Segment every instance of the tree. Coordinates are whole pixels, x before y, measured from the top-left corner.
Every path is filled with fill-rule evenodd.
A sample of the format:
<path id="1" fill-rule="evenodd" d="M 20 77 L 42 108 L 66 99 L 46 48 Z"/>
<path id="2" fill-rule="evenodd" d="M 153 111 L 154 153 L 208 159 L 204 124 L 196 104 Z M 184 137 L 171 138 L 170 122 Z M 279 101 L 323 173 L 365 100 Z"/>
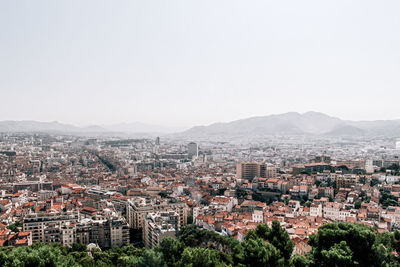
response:
<path id="1" fill-rule="evenodd" d="M 309 259 L 305 257 L 298 254 L 295 254 L 292 258 L 291 256 L 290 264 L 291 266 L 296 267 L 306 267 L 310 266 L 311 262 Z"/>
<path id="2" fill-rule="evenodd" d="M 13 224 L 11 224 L 6 227 L 11 230 L 11 231 L 16 233 L 19 232 L 19 229 L 17 228 L 22 227 L 22 223 L 20 222 L 16 222 Z"/>
<path id="3" fill-rule="evenodd" d="M 396 172 L 398 172 L 400 170 L 400 166 L 397 164 L 392 164 L 392 165 L 387 168 L 387 169 L 392 170 Z"/>
<path id="4" fill-rule="evenodd" d="M 260 224 L 256 226 L 255 232 L 256 236 L 262 239 L 267 240 L 269 238 L 271 230 L 268 226 L 269 225 L 264 224 Z"/>
<path id="5" fill-rule="evenodd" d="M 90 257 L 87 252 L 83 252 L 73 251 L 74 252 L 70 252 L 68 255 L 73 257 L 76 262 L 81 265 L 86 267 L 87 266 L 94 266 L 95 262 L 94 262 L 93 258 Z"/>
<path id="6" fill-rule="evenodd" d="M 139 262 L 139 258 L 135 256 L 123 256 L 119 258 L 118 266 L 138 266 Z"/>
<path id="7" fill-rule="evenodd" d="M 348 267 L 358 265 L 358 262 L 353 261 L 353 253 L 347 244 L 346 241 L 342 241 L 339 243 L 337 243 L 332 246 L 329 250 L 322 250 L 321 254 L 322 256 L 322 261 L 324 262 L 324 266 L 330 267 L 334 267 L 339 266 Z"/>
<path id="8" fill-rule="evenodd" d="M 51 246 L 41 243 L 36 243 L 29 247 L 23 247 L 13 248 L 8 251 L 8 253 L 0 253 L 0 260 L 1 266 L 23 266 L 27 267 L 46 266 L 78 266 L 78 264 L 71 255 L 63 255 L 61 250 L 55 246 Z"/>
<path id="9" fill-rule="evenodd" d="M 254 239 L 252 238 L 243 242 L 242 246 L 243 246 L 244 260 L 242 263 L 246 266 L 252 267 L 271 266 L 284 266 L 284 259 L 281 259 L 279 251 L 271 244 L 266 242 L 262 239 L 258 237 Z"/>
<path id="10" fill-rule="evenodd" d="M 140 249 L 130 245 L 118 247 L 103 251 L 96 249 L 91 250 L 92 258 L 88 255 L 85 245 L 74 243 L 70 249 L 58 243 L 51 244 L 35 243 L 30 247 L 0 247 L 0 266 L 73 266 L 94 267 L 130 266 L 141 267 L 147 266 L 176 267 L 215 267 L 236 266 L 240 267 L 253 266 L 290 266 L 297 267 L 336 266 L 340 267 L 353 266 L 400 266 L 400 259 L 392 251 L 400 251 L 400 231 L 390 232 L 380 234 L 373 228 L 363 225 L 347 223 L 332 223 L 321 226 L 317 234 L 311 236 L 309 242 L 312 247 L 311 252 L 305 256 L 297 255 L 291 256 L 294 245 L 287 232 L 280 225 L 279 221 L 273 221 L 271 228 L 264 224 L 260 224 L 253 230 L 249 231 L 244 242 L 239 243 L 236 239 L 223 236 L 211 231 L 201 230 L 192 225 L 183 227 L 178 239 L 165 238 L 156 249 Z"/>
<path id="11" fill-rule="evenodd" d="M 163 258 L 163 254 L 159 252 L 157 252 L 153 250 L 146 250 L 143 255 L 139 259 L 137 265 L 139 267 L 156 266 L 161 267 L 165 267 L 167 266 Z"/>
<path id="12" fill-rule="evenodd" d="M 400 233 L 397 229 L 392 235 L 391 241 L 391 245 L 394 250 L 398 253 L 400 254 Z"/>
<path id="13" fill-rule="evenodd" d="M 182 267 L 223 267 L 228 265 L 222 261 L 221 257 L 218 251 L 212 249 L 204 248 L 196 248 L 186 247 L 182 254 L 181 258 L 177 265 L 177 266 Z"/>
<path id="14" fill-rule="evenodd" d="M 143 255 L 145 250 L 146 249 L 142 249 L 132 246 L 134 245 L 129 244 L 117 249 L 121 252 L 118 253 L 124 254 L 128 256 L 134 256 L 139 257 Z"/>
<path id="15" fill-rule="evenodd" d="M 92 252 L 92 254 L 97 266 L 112 266 L 113 264 L 113 263 L 110 258 L 109 253 L 95 249 L 93 249 Z"/>
<path id="16" fill-rule="evenodd" d="M 87 250 L 87 246 L 84 244 L 79 243 L 75 242 L 72 244 L 71 251 L 80 252 L 86 252 Z"/>
<path id="17" fill-rule="evenodd" d="M 289 235 L 285 229 L 281 227 L 279 221 L 272 221 L 272 228 L 270 228 L 265 224 L 261 224 L 257 225 L 255 231 L 250 231 L 246 237 L 247 240 L 253 239 L 260 238 L 267 241 L 275 247 L 280 253 L 281 257 L 285 259 L 286 263 L 288 263 L 294 248 L 294 242 L 290 239 Z"/>
<path id="18" fill-rule="evenodd" d="M 160 252 L 164 255 L 164 259 L 167 265 L 170 266 L 174 266 L 174 263 L 178 262 L 180 259 L 185 247 L 183 243 L 173 238 L 167 237 L 162 240 L 159 246 L 156 250 Z"/>
<path id="19" fill-rule="evenodd" d="M 378 179 L 376 178 L 372 178 L 370 182 L 370 186 L 373 187 L 378 184 L 380 183 Z"/>
<path id="20" fill-rule="evenodd" d="M 338 266 L 340 265 L 349 266 L 345 264 L 356 264 L 362 266 L 384 266 L 390 262 L 390 251 L 383 249 L 385 247 L 377 241 L 376 237 L 377 233 L 373 231 L 373 229 L 365 225 L 346 223 L 331 223 L 323 225 L 319 228 L 318 233 L 310 236 L 309 244 L 313 247 L 311 253 L 313 262 L 312 266 Z M 336 261 L 338 265 L 331 265 Z"/>
<path id="21" fill-rule="evenodd" d="M 186 246 L 196 246 L 200 244 L 201 240 L 201 234 L 199 229 L 197 229 L 197 227 L 193 225 L 188 225 L 185 227 L 183 227 L 179 235 L 179 240 L 183 242 L 185 245 Z"/>
<path id="22" fill-rule="evenodd" d="M 286 230 L 281 227 L 279 222 L 277 221 L 273 221 L 271 230 L 269 233 L 268 237 L 268 241 L 278 249 L 283 257 L 288 261 L 293 251 L 294 246 L 294 242 L 290 239 L 289 235 Z"/>
<path id="23" fill-rule="evenodd" d="M 157 194 L 163 198 L 167 198 L 168 196 L 167 192 L 163 191 L 162 191 Z"/>
<path id="24" fill-rule="evenodd" d="M 242 199 L 240 198 L 244 198 L 248 195 L 248 191 L 247 193 L 246 189 L 239 187 L 235 190 L 235 194 L 237 198 Z"/>
<path id="25" fill-rule="evenodd" d="M 193 215 L 188 215 L 187 218 L 187 224 L 193 224 Z"/>
<path id="26" fill-rule="evenodd" d="M 399 206 L 399 204 L 396 197 L 392 195 L 391 195 L 389 191 L 382 189 L 380 191 L 381 195 L 379 200 L 383 207 L 386 208 L 389 206 Z"/>

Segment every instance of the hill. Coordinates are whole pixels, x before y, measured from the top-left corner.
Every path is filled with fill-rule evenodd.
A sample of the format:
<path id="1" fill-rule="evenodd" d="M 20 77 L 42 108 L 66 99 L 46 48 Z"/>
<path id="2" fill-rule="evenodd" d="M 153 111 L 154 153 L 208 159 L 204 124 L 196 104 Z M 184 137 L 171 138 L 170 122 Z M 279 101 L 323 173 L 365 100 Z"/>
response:
<path id="1" fill-rule="evenodd" d="M 316 135 L 339 136 L 382 135 L 393 137 L 400 136 L 400 120 L 372 121 L 347 121 L 321 113 L 315 112 L 309 112 L 301 114 L 296 112 L 291 112 L 282 114 L 248 118 L 225 123 L 215 123 L 208 126 L 196 126 L 182 133 L 184 136 L 207 136 L 256 135 Z"/>

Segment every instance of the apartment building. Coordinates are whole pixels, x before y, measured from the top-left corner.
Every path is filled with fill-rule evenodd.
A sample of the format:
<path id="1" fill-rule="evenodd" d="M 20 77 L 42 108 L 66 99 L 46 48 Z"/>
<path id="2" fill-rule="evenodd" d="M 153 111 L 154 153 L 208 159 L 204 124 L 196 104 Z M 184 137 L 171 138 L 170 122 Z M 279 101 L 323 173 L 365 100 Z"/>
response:
<path id="1" fill-rule="evenodd" d="M 56 228 L 60 227 L 63 223 L 68 222 L 78 222 L 78 215 L 72 213 L 70 214 L 60 214 L 56 215 L 48 214 L 38 214 L 28 215 L 24 218 L 23 225 L 23 230 L 32 232 L 32 242 L 60 242 L 60 236 L 54 232 Z"/>
<path id="2" fill-rule="evenodd" d="M 340 175 L 336 177 L 336 187 L 337 189 L 342 188 L 349 188 L 357 183 L 359 183 L 359 176 L 357 175 Z"/>
<path id="3" fill-rule="evenodd" d="M 239 179 L 244 179 L 251 180 L 255 178 L 256 177 L 260 177 L 260 164 L 255 162 L 238 162 L 236 166 L 236 177 Z"/>
<path id="4" fill-rule="evenodd" d="M 172 210 L 168 211 L 164 211 L 149 213 L 146 217 L 144 221 L 143 233 L 142 234 L 144 243 L 147 248 L 153 248 L 160 244 L 161 241 L 166 237 L 175 237 L 177 232 L 180 230 L 180 225 L 179 214 Z"/>
<path id="5" fill-rule="evenodd" d="M 127 205 L 127 221 L 130 228 L 137 229 L 142 229 L 144 221 L 147 215 L 154 212 L 161 211 L 173 210 L 179 214 L 180 225 L 184 227 L 187 223 L 187 218 L 189 210 L 188 206 L 183 202 L 174 202 L 163 200 L 152 199 L 146 198 L 139 197 L 128 200 Z"/>
<path id="6" fill-rule="evenodd" d="M 323 209 L 322 204 L 312 203 L 310 207 L 310 216 L 313 217 L 322 217 L 323 211 Z"/>
<path id="7" fill-rule="evenodd" d="M 109 220 L 108 223 L 110 230 L 110 234 L 111 246 L 109 247 L 118 247 L 122 246 L 126 244 L 129 244 L 130 240 L 129 232 L 129 228 L 127 224 L 124 220 L 120 219 L 112 219 L 114 220 Z"/>
<path id="8" fill-rule="evenodd" d="M 75 242 L 86 244 L 93 243 L 97 244 L 103 248 L 110 248 L 130 243 L 129 234 L 129 227 L 123 218 L 109 218 L 101 220 L 84 219 L 78 220 L 78 214 L 58 215 L 40 215 L 36 214 L 35 216 L 28 216 L 24 218 L 23 227 L 24 231 L 32 231 L 32 242 L 60 243 L 66 246 L 71 246 Z"/>
<path id="9" fill-rule="evenodd" d="M 236 178 L 241 179 L 253 180 L 255 177 L 270 178 L 275 177 L 276 175 L 276 168 L 272 166 L 269 166 L 264 163 L 254 162 L 238 162 L 236 165 Z"/>

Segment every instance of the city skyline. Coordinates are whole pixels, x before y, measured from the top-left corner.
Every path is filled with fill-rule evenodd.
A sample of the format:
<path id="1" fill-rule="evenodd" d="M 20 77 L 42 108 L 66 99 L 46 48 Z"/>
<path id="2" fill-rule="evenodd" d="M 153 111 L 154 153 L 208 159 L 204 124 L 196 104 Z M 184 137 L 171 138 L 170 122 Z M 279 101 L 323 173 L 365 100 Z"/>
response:
<path id="1" fill-rule="evenodd" d="M 222 1 L 183 2 L 175 1 L 161 2 L 118 1 L 111 4 L 104 1 L 75 1 L 49 3 L 44 1 L 24 2 L 4 1 L 0 9 L 0 89 L 3 102 L 0 106 L 0 120 L 22 120 L 57 121 L 79 125 L 97 125 L 139 121 L 144 123 L 184 128 L 251 117 L 296 111 L 302 113 L 312 110 L 348 120 L 400 119 L 400 112 L 397 107 L 400 95 L 398 74 L 400 67 L 400 37 L 398 33 L 400 22 L 397 12 L 400 6 L 396 0 L 378 4 L 373 1 L 337 1 L 330 3 L 315 1 L 266 2 Z"/>

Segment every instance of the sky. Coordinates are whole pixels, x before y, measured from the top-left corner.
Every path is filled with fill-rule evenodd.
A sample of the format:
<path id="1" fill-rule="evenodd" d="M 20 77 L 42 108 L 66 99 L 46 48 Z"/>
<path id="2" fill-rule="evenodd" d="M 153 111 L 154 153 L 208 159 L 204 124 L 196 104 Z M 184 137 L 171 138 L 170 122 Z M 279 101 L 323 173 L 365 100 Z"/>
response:
<path id="1" fill-rule="evenodd" d="M 2 0 L 0 4 L 0 120 L 23 120 L 56 121 L 78 125 L 109 124 L 135 121 L 174 127 L 186 127 L 294 111 L 300 112 L 317 111 L 344 119 L 357 120 L 400 119 L 400 1 L 338 0 L 333 1 L 285 0 L 280 1 L 234 0 L 164 0 L 160 1 L 46 0 Z"/>

